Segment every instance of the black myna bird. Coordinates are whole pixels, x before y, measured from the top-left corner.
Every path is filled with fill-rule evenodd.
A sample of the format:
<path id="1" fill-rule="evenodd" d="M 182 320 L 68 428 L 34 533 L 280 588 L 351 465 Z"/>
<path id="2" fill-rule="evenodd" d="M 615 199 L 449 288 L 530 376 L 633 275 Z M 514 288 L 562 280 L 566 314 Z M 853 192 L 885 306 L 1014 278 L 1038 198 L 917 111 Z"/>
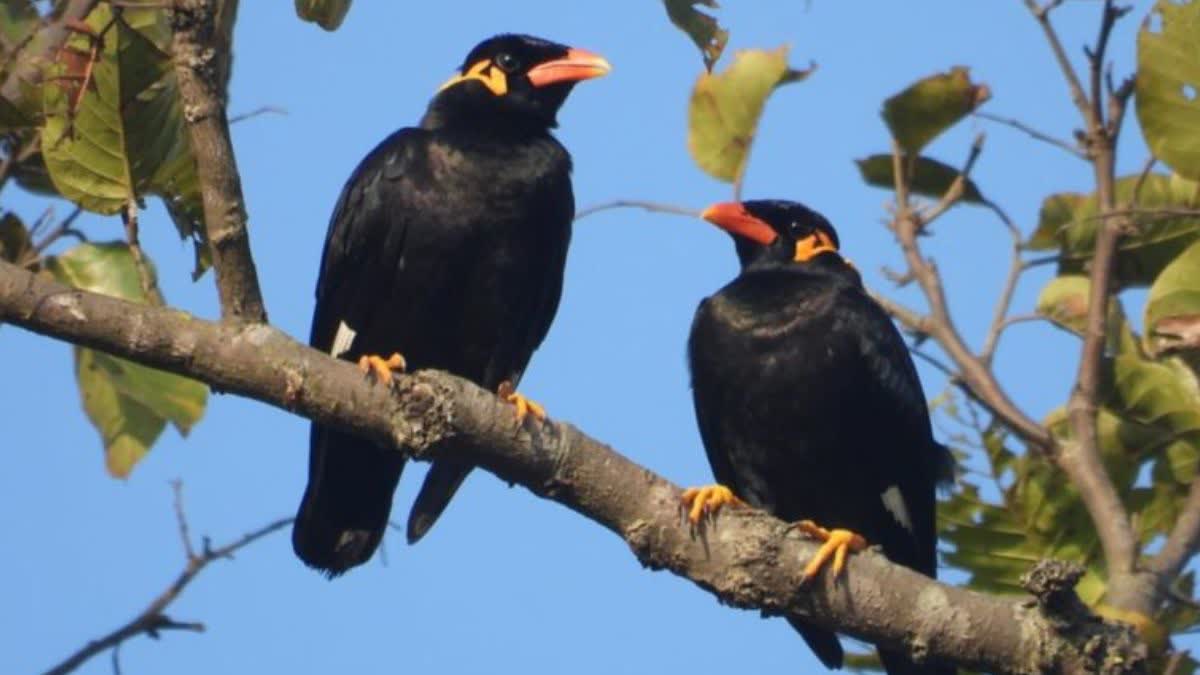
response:
<path id="1" fill-rule="evenodd" d="M 498 35 L 473 48 L 457 73 L 436 93 L 418 127 L 400 129 L 364 157 L 345 185 L 331 218 L 320 268 L 310 345 L 355 363 L 377 380 L 388 384 L 393 370 L 433 368 L 449 371 L 499 393 L 515 405 L 518 417 L 544 417 L 544 410 L 513 391 L 532 355 L 546 335 L 559 303 L 574 210 L 570 155 L 549 131 L 556 126 L 556 114 L 576 82 L 606 74 L 610 65 L 598 55 L 525 35 Z M 405 463 L 402 455 L 340 430 L 311 425 L 309 479 L 293 530 L 293 547 L 304 563 L 334 576 L 370 559 L 388 523 L 393 494 Z M 409 517 L 407 535 L 411 543 L 428 531 L 472 467 L 441 459 L 433 463 Z"/>
<path id="2" fill-rule="evenodd" d="M 935 485 L 950 474 L 949 452 L 933 438 L 923 391 L 903 339 L 883 309 L 866 292 L 857 271 L 839 254 L 837 233 L 823 216 L 799 204 L 783 200 L 716 204 L 702 216 L 733 235 L 742 270 L 736 279 L 699 305 L 690 334 L 689 357 L 696 417 L 717 485 L 687 490 L 684 500 L 693 524 L 723 504 L 745 503 L 767 511 L 826 543 L 804 572 L 811 579 L 832 559 L 832 574 L 840 574 L 846 554 L 878 543 L 889 560 L 936 577 Z M 788 618 L 828 668 L 841 668 L 844 653 L 835 633 Z M 890 675 L 942 675 L 954 669 L 912 663 L 903 654 L 881 651 L 882 661 Z"/>

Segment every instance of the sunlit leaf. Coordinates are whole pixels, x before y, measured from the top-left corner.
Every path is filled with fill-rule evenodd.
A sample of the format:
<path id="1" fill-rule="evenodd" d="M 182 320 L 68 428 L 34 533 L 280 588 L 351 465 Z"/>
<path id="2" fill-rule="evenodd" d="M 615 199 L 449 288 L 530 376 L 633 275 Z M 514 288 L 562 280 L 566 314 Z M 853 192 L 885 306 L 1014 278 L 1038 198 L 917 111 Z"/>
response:
<path id="1" fill-rule="evenodd" d="M 193 380 L 144 366 L 94 350 L 76 347 L 74 351 L 77 379 L 85 411 L 101 437 L 110 474 L 124 478 L 150 449 L 169 421 L 182 434 L 187 434 L 203 415 L 207 400 L 207 386 Z M 122 242 L 103 244 L 81 244 L 47 261 L 47 268 L 63 283 L 86 290 L 138 302 L 145 302 L 138 272 L 127 245 Z"/>
<path id="2" fill-rule="evenodd" d="M 0 0 L 0 75 L 6 78 L 17 63 L 16 50 L 29 42 L 41 24 L 41 18 L 36 8 L 30 0 Z M 20 80 L 17 85 L 5 93 L 13 99 L 0 97 L 0 131 L 8 131 L 19 128 L 36 125 L 36 112 L 40 107 L 40 89 L 31 82 Z"/>
<path id="3" fill-rule="evenodd" d="M 687 34 L 700 50 L 706 69 L 710 71 L 723 52 L 728 41 L 729 35 L 728 31 L 721 27 L 716 18 L 697 9 L 697 5 L 713 8 L 718 8 L 717 0 L 662 0 L 670 21 Z"/>
<path id="4" fill-rule="evenodd" d="M 718 74 L 702 74 L 695 84 L 689 105 L 689 150 L 700 168 L 716 178 L 729 182 L 735 181 L 742 172 L 768 97 L 780 85 L 804 79 L 809 72 L 791 69 L 787 64 L 788 48 L 780 48 L 772 51 L 752 50 L 738 52 L 726 70 Z"/>
<path id="5" fill-rule="evenodd" d="M 352 0 L 295 0 L 295 10 L 298 16 L 305 21 L 314 22 L 327 31 L 334 31 L 341 25 L 350 8 Z"/>
<path id="6" fill-rule="evenodd" d="M 58 192 L 86 209 L 104 214 L 116 214 L 124 205 L 150 193 L 161 196 L 171 205 L 187 204 L 170 209 L 181 235 L 202 248 L 198 184 L 171 60 L 162 47 L 169 43 L 169 25 L 163 11 L 124 9 L 116 19 L 106 4 L 101 4 L 87 17 L 88 26 L 104 36 L 93 58 L 94 39 L 86 35 L 72 35 L 52 69 L 53 77 L 44 90 L 46 122 L 42 136 L 42 153 L 50 176 Z"/>
<path id="7" fill-rule="evenodd" d="M 973 111 L 990 97 L 990 91 L 986 85 L 972 83 L 967 68 L 956 67 L 947 72 L 921 79 L 884 102 L 882 115 L 890 130 L 893 137 L 907 154 L 915 155 L 933 139 Z"/>
<path id="8" fill-rule="evenodd" d="M 1060 236 L 1064 227 L 1072 222 L 1076 213 L 1087 200 L 1087 195 L 1078 193 L 1058 193 L 1046 197 L 1042 204 L 1039 215 L 1038 227 L 1025 244 L 1025 248 L 1032 250 L 1051 250 L 1059 247 Z"/>
<path id="9" fill-rule="evenodd" d="M 911 162 L 911 174 L 909 188 L 913 193 L 936 199 L 943 196 L 960 174 L 959 169 L 922 155 Z M 865 182 L 870 185 L 887 189 L 894 189 L 893 159 L 891 155 L 877 154 L 855 161 Z M 962 199 L 966 203 L 983 204 L 985 200 L 974 181 L 968 178 L 965 183 Z"/>
<path id="10" fill-rule="evenodd" d="M 1173 175 L 1149 174 L 1137 194 L 1138 211 L 1129 216 L 1134 223 L 1134 232 L 1120 239 L 1114 280 L 1120 288 L 1149 285 L 1164 267 L 1200 236 L 1200 216 L 1190 215 L 1190 211 L 1200 207 L 1200 184 Z M 1093 195 L 1079 201 L 1077 194 L 1053 195 L 1043 206 L 1041 223 L 1034 237 L 1042 249 L 1052 236 L 1060 251 L 1059 274 L 1084 274 L 1094 252 L 1096 236 L 1101 222 L 1097 199 Z M 1121 177 L 1116 184 L 1116 200 L 1118 204 L 1131 204 L 1140 176 Z"/>
<path id="11" fill-rule="evenodd" d="M 1200 38 L 1200 3 L 1159 0 L 1139 31 L 1137 43 L 1136 111 L 1146 142 L 1154 156 L 1167 164 L 1176 174 L 1200 181 Z"/>
<path id="12" fill-rule="evenodd" d="M 1166 266 L 1150 288 L 1145 310 L 1145 323 L 1148 343 L 1154 353 L 1179 350 L 1200 351 L 1200 241 L 1196 241 Z"/>

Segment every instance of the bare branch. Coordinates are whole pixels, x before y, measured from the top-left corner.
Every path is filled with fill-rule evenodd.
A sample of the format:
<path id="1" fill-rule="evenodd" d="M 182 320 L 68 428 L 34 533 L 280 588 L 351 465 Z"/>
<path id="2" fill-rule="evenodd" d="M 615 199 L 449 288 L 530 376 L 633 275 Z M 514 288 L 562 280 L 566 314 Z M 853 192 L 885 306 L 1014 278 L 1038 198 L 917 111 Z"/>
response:
<path id="1" fill-rule="evenodd" d="M 986 112 L 978 111 L 973 114 L 977 117 L 1009 126 L 1025 133 L 1033 138 L 1050 144 L 1066 151 L 1079 159 L 1088 160 L 1088 156 L 1074 144 L 1044 133 L 1014 118 L 1009 118 L 991 114 Z"/>
<path id="2" fill-rule="evenodd" d="M 980 360 L 990 368 L 1003 331 L 1007 325 L 1006 319 L 1020 276 L 1027 268 L 1022 259 L 1022 238 L 1019 230 L 1001 208 L 989 202 L 989 206 L 1005 226 L 1012 240 L 1012 251 L 1009 271 L 993 314 L 992 322 L 980 354 Z"/>
<path id="3" fill-rule="evenodd" d="M 285 116 L 289 113 L 286 109 L 278 106 L 263 106 L 248 112 L 235 115 L 229 118 L 229 125 L 236 124 L 257 117 L 269 114 L 275 114 Z"/>
<path id="4" fill-rule="evenodd" d="M 1083 614 L 1067 618 L 1022 603 L 940 584 L 871 552 L 850 557 L 843 578 L 801 586 L 803 568 L 818 546 L 765 512 L 730 508 L 717 525 L 695 534 L 678 520 L 681 489 L 562 422 L 520 427 L 505 402 L 468 381 L 432 370 L 397 376 L 391 390 L 365 381 L 356 367 L 300 344 L 270 326 L 198 320 L 174 309 L 148 306 L 72 289 L 0 261 L 0 320 L 201 380 L 225 392 L 252 398 L 364 436 L 425 461 L 450 454 L 564 505 L 621 536 L 644 565 L 684 576 L 729 605 L 803 617 L 807 621 L 928 660 L 947 660 L 973 669 L 1021 673 L 1094 673 L 1100 663 L 1121 664 L 1117 674 L 1144 669 L 1144 651 L 1126 627 L 1112 626 Z M 946 616 L 971 617 L 962 621 L 945 621 Z M 211 551 L 212 558 L 225 554 L 228 548 Z"/>
<path id="5" fill-rule="evenodd" d="M 172 49 L 183 107 L 202 190 L 205 227 L 212 256 L 223 319 L 253 322 L 266 322 L 266 312 L 250 248 L 244 199 L 228 128 L 223 74 L 229 61 L 228 41 L 218 28 L 216 0 L 176 0 L 173 15 Z"/>
<path id="6" fill-rule="evenodd" d="M 142 292 L 149 303 L 161 306 L 164 302 L 156 280 L 155 275 L 143 253 L 140 243 L 138 209 L 137 204 L 131 200 L 122 207 L 121 216 L 125 230 L 127 243 L 137 272 Z"/>
<path id="7" fill-rule="evenodd" d="M 1182 571 L 1200 546 L 1200 479 L 1194 479 L 1189 489 L 1189 493 L 1180 514 L 1161 551 L 1149 561 L 1147 566 L 1161 576 L 1160 584 L 1169 585 Z"/>
<path id="8" fill-rule="evenodd" d="M 1071 99 L 1080 113 L 1086 125 L 1089 129 L 1099 125 L 1099 120 L 1094 118 L 1092 108 L 1081 82 L 1065 51 L 1056 31 L 1050 21 L 1050 12 L 1063 2 L 1060 0 L 1053 0 L 1045 5 L 1041 5 L 1035 0 L 1025 0 L 1026 6 L 1040 25 L 1057 62 L 1067 82 Z M 1087 153 L 1090 157 L 1090 148 Z"/>
<path id="9" fill-rule="evenodd" d="M 65 9 L 36 32 L 34 36 L 24 44 L 24 48 L 9 57 L 14 65 L 0 87 L 0 96 L 11 102 L 20 101 L 22 89 L 27 84 L 36 84 L 41 82 L 44 69 L 71 34 L 70 24 L 82 21 L 98 3 L 99 0 L 68 0 L 65 4 Z"/>
<path id="10" fill-rule="evenodd" d="M 685 207 L 649 201 L 637 200 L 616 200 L 585 208 L 576 213 L 575 222 L 602 211 L 624 208 L 638 208 L 647 211 L 699 218 L 701 213 L 700 209 L 693 209 Z"/>
<path id="11" fill-rule="evenodd" d="M 234 552 L 292 523 L 292 518 L 280 519 L 245 534 L 236 540 L 214 551 L 205 551 L 199 555 L 195 553 L 189 539 L 187 522 L 182 503 L 182 483 L 177 480 L 172 482 L 174 494 L 174 508 L 185 549 L 185 566 L 176 578 L 135 617 L 120 627 L 97 639 L 90 641 L 66 659 L 48 670 L 44 675 L 64 675 L 75 670 L 93 657 L 109 649 L 113 650 L 112 660 L 114 672 L 120 673 L 118 650 L 125 641 L 143 634 L 157 638 L 161 632 L 172 631 L 202 632 L 206 629 L 203 623 L 177 621 L 165 614 L 166 609 L 179 598 L 188 585 L 213 561 L 229 557 Z"/>
<path id="12" fill-rule="evenodd" d="M 902 151 L 893 141 L 893 162 L 896 196 L 896 208 L 894 217 L 889 226 L 897 237 L 909 269 L 908 275 L 917 280 L 930 306 L 930 315 L 911 322 L 910 326 L 934 338 L 958 368 L 964 385 L 977 400 L 994 414 L 998 420 L 1033 446 L 1044 452 L 1052 452 L 1055 442 L 1048 432 L 1013 403 L 985 363 L 974 355 L 953 323 L 939 273 L 933 261 L 924 257 L 916 239 L 924 224 L 919 214 L 913 212 L 908 201 L 909 189 L 907 173 L 903 169 Z M 916 317 L 897 316 L 904 324 Z"/>

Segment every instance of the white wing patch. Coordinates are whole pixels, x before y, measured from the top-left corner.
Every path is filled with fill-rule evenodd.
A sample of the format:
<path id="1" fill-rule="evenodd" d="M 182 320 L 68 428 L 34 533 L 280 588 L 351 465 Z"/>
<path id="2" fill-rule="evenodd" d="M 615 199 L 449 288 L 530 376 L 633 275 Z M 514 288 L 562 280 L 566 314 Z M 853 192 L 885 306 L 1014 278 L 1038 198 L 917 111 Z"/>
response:
<path id="1" fill-rule="evenodd" d="M 336 332 L 330 352 L 332 356 L 336 358 L 349 351 L 356 336 L 356 332 L 352 329 L 343 321 L 340 321 Z"/>
<path id="2" fill-rule="evenodd" d="M 897 522 L 910 532 L 913 531 L 912 521 L 904 499 L 898 487 L 894 485 L 886 489 L 881 495 L 881 499 L 885 507 Z"/>

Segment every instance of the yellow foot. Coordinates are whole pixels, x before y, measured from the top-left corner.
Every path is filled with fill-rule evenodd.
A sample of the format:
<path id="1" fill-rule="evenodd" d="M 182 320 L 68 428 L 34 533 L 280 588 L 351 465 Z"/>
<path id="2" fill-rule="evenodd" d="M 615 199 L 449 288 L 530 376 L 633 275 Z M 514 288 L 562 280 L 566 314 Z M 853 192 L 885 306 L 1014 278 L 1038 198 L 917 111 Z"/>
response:
<path id="1" fill-rule="evenodd" d="M 706 514 L 711 517 L 715 515 L 723 505 L 739 506 L 745 506 L 744 502 L 740 499 L 727 487 L 717 484 L 707 486 L 686 488 L 681 498 L 682 507 L 688 512 L 688 520 L 693 525 L 697 525 Z"/>
<path id="2" fill-rule="evenodd" d="M 386 359 L 376 355 L 363 355 L 358 362 L 358 366 L 365 375 L 374 374 L 376 379 L 384 384 L 391 384 L 393 372 L 402 373 L 406 370 L 406 361 L 400 353 L 394 353 Z"/>
<path id="3" fill-rule="evenodd" d="M 540 422 L 544 422 L 547 416 L 547 412 L 543 406 L 517 392 L 510 381 L 506 380 L 498 386 L 497 394 L 500 398 L 515 406 L 518 425 L 522 424 L 527 416 L 531 415 Z"/>
<path id="4" fill-rule="evenodd" d="M 803 581 L 806 582 L 814 578 L 832 556 L 832 572 L 835 579 L 842 573 L 848 552 L 858 552 L 867 548 L 867 541 L 861 535 L 845 529 L 828 530 L 809 520 L 803 520 L 791 525 L 803 533 L 824 543 L 803 571 Z"/>

